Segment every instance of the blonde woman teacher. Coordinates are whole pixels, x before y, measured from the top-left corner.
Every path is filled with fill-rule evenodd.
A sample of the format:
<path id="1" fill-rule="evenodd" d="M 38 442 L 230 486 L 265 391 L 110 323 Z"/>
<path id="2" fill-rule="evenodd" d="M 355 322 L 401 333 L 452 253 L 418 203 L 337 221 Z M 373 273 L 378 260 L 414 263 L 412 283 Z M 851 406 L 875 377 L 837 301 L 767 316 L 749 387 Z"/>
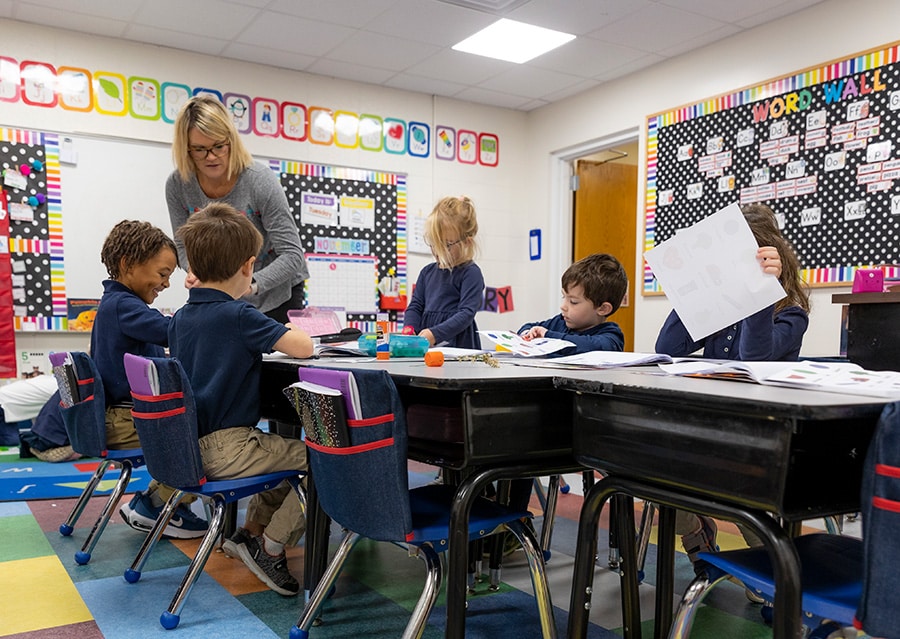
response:
<path id="1" fill-rule="evenodd" d="M 283 323 L 288 321 L 287 310 L 303 308 L 303 282 L 310 276 L 300 243 L 299 233 L 284 191 L 275 173 L 263 164 L 255 162 L 241 140 L 230 114 L 222 103 L 213 97 L 201 94 L 188 100 L 177 115 L 172 151 L 176 168 L 166 181 L 166 197 L 173 233 L 184 224 L 192 213 L 213 202 L 225 202 L 244 213 L 264 237 L 264 244 L 254 266 L 254 276 L 250 287 L 242 298 L 265 314 Z M 191 273 L 183 243 L 176 240 L 179 265 L 188 272 L 184 285 L 190 289 L 197 284 L 196 277 Z"/>

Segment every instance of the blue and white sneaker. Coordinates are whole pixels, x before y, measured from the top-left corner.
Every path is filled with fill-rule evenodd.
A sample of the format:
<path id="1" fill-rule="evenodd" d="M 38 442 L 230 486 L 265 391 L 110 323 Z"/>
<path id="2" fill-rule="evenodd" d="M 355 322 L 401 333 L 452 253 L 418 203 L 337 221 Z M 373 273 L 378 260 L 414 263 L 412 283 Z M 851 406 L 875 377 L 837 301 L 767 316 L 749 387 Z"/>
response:
<path id="1" fill-rule="evenodd" d="M 119 512 L 123 519 L 131 528 L 145 533 L 150 531 L 161 513 L 162 506 L 154 507 L 148 494 L 138 491 L 132 498 L 128 504 L 120 506 Z M 180 503 L 163 533 L 164 538 L 189 539 L 201 537 L 208 531 L 208 522 L 200 518 L 184 505 Z"/>

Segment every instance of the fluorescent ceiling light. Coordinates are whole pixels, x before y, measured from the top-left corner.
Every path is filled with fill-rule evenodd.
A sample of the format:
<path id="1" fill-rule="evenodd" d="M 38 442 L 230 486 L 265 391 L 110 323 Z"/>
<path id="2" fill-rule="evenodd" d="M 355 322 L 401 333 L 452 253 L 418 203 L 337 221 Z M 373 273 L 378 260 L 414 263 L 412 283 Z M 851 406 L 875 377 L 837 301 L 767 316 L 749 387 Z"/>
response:
<path id="1" fill-rule="evenodd" d="M 517 63 L 523 63 L 560 46 L 574 39 L 574 35 L 564 33 L 507 19 L 502 19 L 453 46 L 455 50 Z"/>

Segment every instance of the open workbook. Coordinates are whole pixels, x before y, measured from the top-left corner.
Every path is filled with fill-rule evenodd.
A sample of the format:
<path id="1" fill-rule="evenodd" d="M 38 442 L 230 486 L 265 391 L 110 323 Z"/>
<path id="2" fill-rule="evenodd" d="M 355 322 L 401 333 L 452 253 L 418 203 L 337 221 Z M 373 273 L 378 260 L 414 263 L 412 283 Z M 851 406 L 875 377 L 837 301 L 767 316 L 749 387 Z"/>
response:
<path id="1" fill-rule="evenodd" d="M 801 361 L 797 362 L 760 362 L 675 359 L 672 363 L 658 365 L 664 372 L 675 375 L 735 380 L 805 389 L 878 397 L 900 398 L 900 373 L 892 371 L 870 371 L 848 362 Z"/>

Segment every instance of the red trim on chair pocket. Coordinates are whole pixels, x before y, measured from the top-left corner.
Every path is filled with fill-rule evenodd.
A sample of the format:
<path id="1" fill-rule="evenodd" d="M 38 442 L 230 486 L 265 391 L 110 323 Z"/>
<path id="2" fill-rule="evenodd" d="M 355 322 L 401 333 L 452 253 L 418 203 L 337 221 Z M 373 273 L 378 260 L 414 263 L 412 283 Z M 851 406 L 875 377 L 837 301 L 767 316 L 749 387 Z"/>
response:
<path id="1" fill-rule="evenodd" d="M 875 496 L 872 500 L 872 504 L 875 508 L 900 513 L 900 502 Z"/>
<path id="2" fill-rule="evenodd" d="M 900 478 L 900 467 L 892 466 L 885 464 L 876 464 L 875 469 L 876 474 L 888 477 L 896 478 Z"/>
<path id="3" fill-rule="evenodd" d="M 394 415 L 391 413 L 385 415 L 369 418 L 352 420 L 348 419 L 347 423 L 349 427 L 365 427 L 378 425 L 390 422 L 394 420 Z"/>
<path id="4" fill-rule="evenodd" d="M 158 395 L 142 395 L 131 392 L 132 398 L 151 403 L 165 401 L 175 399 L 183 399 L 183 392 L 175 392 Z"/>
<path id="5" fill-rule="evenodd" d="M 139 412 L 132 409 L 132 415 L 134 418 L 145 419 L 158 419 L 183 414 L 186 412 L 186 408 L 184 406 L 166 411 L 150 412 Z"/>
<path id="6" fill-rule="evenodd" d="M 392 446 L 394 445 L 394 437 L 379 440 L 369 443 L 346 447 L 335 447 L 323 446 L 306 439 L 306 446 L 321 453 L 343 455 L 351 455 Z"/>

